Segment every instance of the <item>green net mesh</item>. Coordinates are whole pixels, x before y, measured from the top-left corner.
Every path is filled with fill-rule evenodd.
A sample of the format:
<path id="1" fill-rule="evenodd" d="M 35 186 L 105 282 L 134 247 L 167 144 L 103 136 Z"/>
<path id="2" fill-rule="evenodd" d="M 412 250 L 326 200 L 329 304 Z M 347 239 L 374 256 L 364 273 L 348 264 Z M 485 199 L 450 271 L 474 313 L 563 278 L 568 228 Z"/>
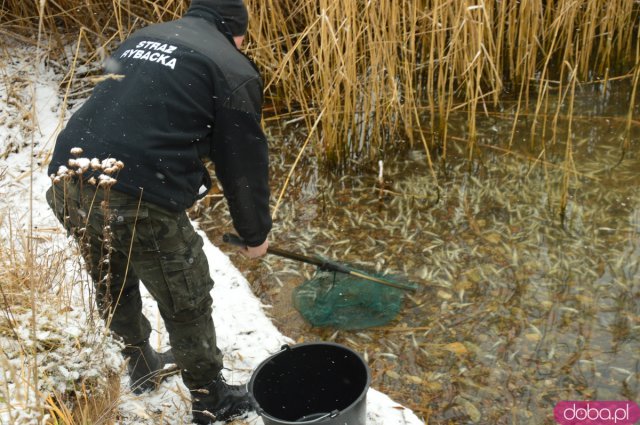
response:
<path id="1" fill-rule="evenodd" d="M 322 327 L 332 327 L 340 329 L 360 329 L 384 325 L 394 319 L 400 310 L 403 297 L 403 290 L 359 278 L 343 273 L 318 270 L 312 278 L 295 288 L 293 294 L 293 305 L 308 322 L 315 326 Z M 371 276 L 382 277 L 378 275 Z"/>

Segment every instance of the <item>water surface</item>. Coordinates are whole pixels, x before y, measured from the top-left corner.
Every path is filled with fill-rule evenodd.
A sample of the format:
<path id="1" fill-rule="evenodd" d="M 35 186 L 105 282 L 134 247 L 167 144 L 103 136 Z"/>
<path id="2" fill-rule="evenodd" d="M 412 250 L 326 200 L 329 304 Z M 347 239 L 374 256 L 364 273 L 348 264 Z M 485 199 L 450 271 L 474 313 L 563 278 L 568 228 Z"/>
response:
<path id="1" fill-rule="evenodd" d="M 277 215 L 271 239 L 272 245 L 306 254 L 320 254 L 353 265 L 398 275 L 420 285 L 418 293 L 408 295 L 397 319 L 384 327 L 357 331 L 312 328 L 291 305 L 291 290 L 314 273 L 314 268 L 270 255 L 257 264 L 233 257 L 236 263 L 247 275 L 255 291 L 268 305 L 277 327 L 298 341 L 331 340 L 353 347 L 365 356 L 373 374 L 373 386 L 415 410 L 429 424 L 553 424 L 553 408 L 560 400 L 640 400 L 640 154 L 637 122 L 627 132 L 628 89 L 600 86 L 584 86 L 575 100 L 573 122 L 561 116 L 554 132 L 550 114 L 546 122 L 539 116 L 538 135 L 545 126 L 545 136 L 531 144 L 532 112 L 524 113 L 513 127 L 513 106 L 506 102 L 479 119 L 476 146 L 469 161 L 469 137 L 465 132 L 467 116 L 462 110 L 450 118 L 446 163 L 434 157 L 434 171 L 429 170 L 425 150 L 418 146 L 383 162 L 383 184 L 379 182 L 380 167 L 340 177 L 319 170 L 312 155 L 306 155 L 295 171 Z M 289 126 L 283 130 L 272 128 L 273 193 L 278 196 L 303 136 Z M 225 204 L 215 204 L 201 215 L 202 225 L 217 243 L 221 233 L 231 229 Z"/>

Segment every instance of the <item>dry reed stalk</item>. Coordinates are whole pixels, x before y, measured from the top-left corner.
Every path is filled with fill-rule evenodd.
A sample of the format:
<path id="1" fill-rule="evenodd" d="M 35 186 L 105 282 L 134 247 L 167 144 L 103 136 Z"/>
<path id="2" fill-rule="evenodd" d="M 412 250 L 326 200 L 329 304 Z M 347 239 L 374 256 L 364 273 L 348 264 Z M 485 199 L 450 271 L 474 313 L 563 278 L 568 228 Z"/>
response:
<path id="1" fill-rule="evenodd" d="M 535 113 L 530 132 L 530 145 L 535 147 L 537 139 L 536 130 L 538 122 L 538 116 L 541 112 L 542 107 L 549 104 L 547 102 L 550 89 L 547 77 L 550 70 L 550 65 L 553 58 L 553 53 L 555 50 L 555 46 L 559 39 L 559 35 L 562 24 L 558 22 L 550 26 L 548 34 L 550 34 L 551 44 L 548 48 L 548 52 L 544 59 L 540 72 L 539 80 L 541 84 L 539 87 L 537 99 L 535 105 Z M 529 104 L 523 101 L 523 92 L 528 90 L 528 85 L 522 85 L 517 110 L 516 117 L 509 146 L 511 146 L 515 132 L 515 127 L 517 123 L 518 114 L 522 104 L 527 105 Z M 546 129 L 546 120 L 545 127 Z"/>
<path id="2" fill-rule="evenodd" d="M 577 67 L 572 69 L 568 63 L 566 68 L 569 68 L 569 86 L 567 89 L 567 101 L 569 105 L 567 131 L 567 138 L 565 142 L 565 146 L 564 163 L 561 190 L 560 199 L 560 216 L 563 223 L 564 223 L 566 216 L 566 211 L 568 203 L 570 182 L 570 177 L 575 170 L 575 166 L 573 158 L 573 133 L 572 128 L 573 120 L 572 120 L 577 79 L 577 75 L 578 71 Z"/>
<path id="3" fill-rule="evenodd" d="M 637 92 L 640 81 L 640 32 L 638 32 L 636 43 L 635 60 L 635 69 L 632 81 L 632 88 L 630 97 L 629 108 L 627 115 L 627 121 L 625 129 L 624 145 L 623 147 L 625 152 L 630 148 L 631 127 L 633 122 L 633 114 L 635 107 Z"/>
<path id="4" fill-rule="evenodd" d="M 446 93 L 453 93 L 453 87 L 454 79 L 450 77 L 450 67 L 447 61 L 447 32 L 449 28 L 449 15 L 446 13 L 449 8 L 450 1 L 434 0 L 432 10 L 430 34 L 432 38 L 429 54 L 430 62 L 430 66 L 438 70 L 436 75 L 430 69 L 429 74 L 427 92 L 436 93 L 437 106 L 431 103 L 432 109 L 432 118 L 431 117 L 432 124 L 439 116 L 439 121 L 437 125 L 442 146 L 442 158 L 446 161 L 447 153 L 448 128 L 447 124 L 453 103 L 453 96 L 447 96 Z M 429 100 L 434 99 L 431 94 Z"/>
<path id="5" fill-rule="evenodd" d="M 419 54 L 419 60 L 422 60 L 426 69 L 426 77 L 420 78 L 424 72 L 419 73 L 418 80 L 417 94 L 419 98 L 425 98 L 429 106 L 430 114 L 430 119 L 429 121 L 432 135 L 431 142 L 432 146 L 436 144 L 435 139 L 435 132 L 436 128 L 435 117 L 436 117 L 434 105 L 436 104 L 433 90 L 432 89 L 435 85 L 436 56 L 435 55 L 437 38 L 434 34 L 437 29 L 437 20 L 439 7 L 435 4 L 431 18 L 431 24 L 425 25 L 425 32 L 424 36 L 428 38 L 428 42 L 422 43 L 422 48 Z"/>

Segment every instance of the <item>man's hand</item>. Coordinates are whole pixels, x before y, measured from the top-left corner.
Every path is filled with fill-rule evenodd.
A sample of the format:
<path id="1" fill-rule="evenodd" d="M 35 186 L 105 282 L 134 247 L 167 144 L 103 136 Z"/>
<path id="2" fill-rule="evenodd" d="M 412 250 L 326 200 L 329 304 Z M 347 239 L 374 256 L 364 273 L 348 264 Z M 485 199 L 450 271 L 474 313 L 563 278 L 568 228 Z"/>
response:
<path id="1" fill-rule="evenodd" d="M 255 247 L 251 247 L 247 246 L 240 250 L 239 252 L 246 257 L 254 259 L 262 256 L 266 254 L 269 244 L 267 239 L 260 245 Z"/>

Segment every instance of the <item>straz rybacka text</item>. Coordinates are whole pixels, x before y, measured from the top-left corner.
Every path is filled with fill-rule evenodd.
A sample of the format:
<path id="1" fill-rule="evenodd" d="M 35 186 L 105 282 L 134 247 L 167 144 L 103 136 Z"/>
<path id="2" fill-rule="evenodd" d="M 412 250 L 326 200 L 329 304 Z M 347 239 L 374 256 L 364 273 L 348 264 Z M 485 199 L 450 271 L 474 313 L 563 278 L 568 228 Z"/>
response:
<path id="1" fill-rule="evenodd" d="M 125 50 L 120 56 L 120 58 L 130 58 L 155 62 L 175 70 L 177 59 L 171 55 L 177 48 L 177 46 L 151 41 L 141 41 L 136 46 L 136 48 Z"/>

